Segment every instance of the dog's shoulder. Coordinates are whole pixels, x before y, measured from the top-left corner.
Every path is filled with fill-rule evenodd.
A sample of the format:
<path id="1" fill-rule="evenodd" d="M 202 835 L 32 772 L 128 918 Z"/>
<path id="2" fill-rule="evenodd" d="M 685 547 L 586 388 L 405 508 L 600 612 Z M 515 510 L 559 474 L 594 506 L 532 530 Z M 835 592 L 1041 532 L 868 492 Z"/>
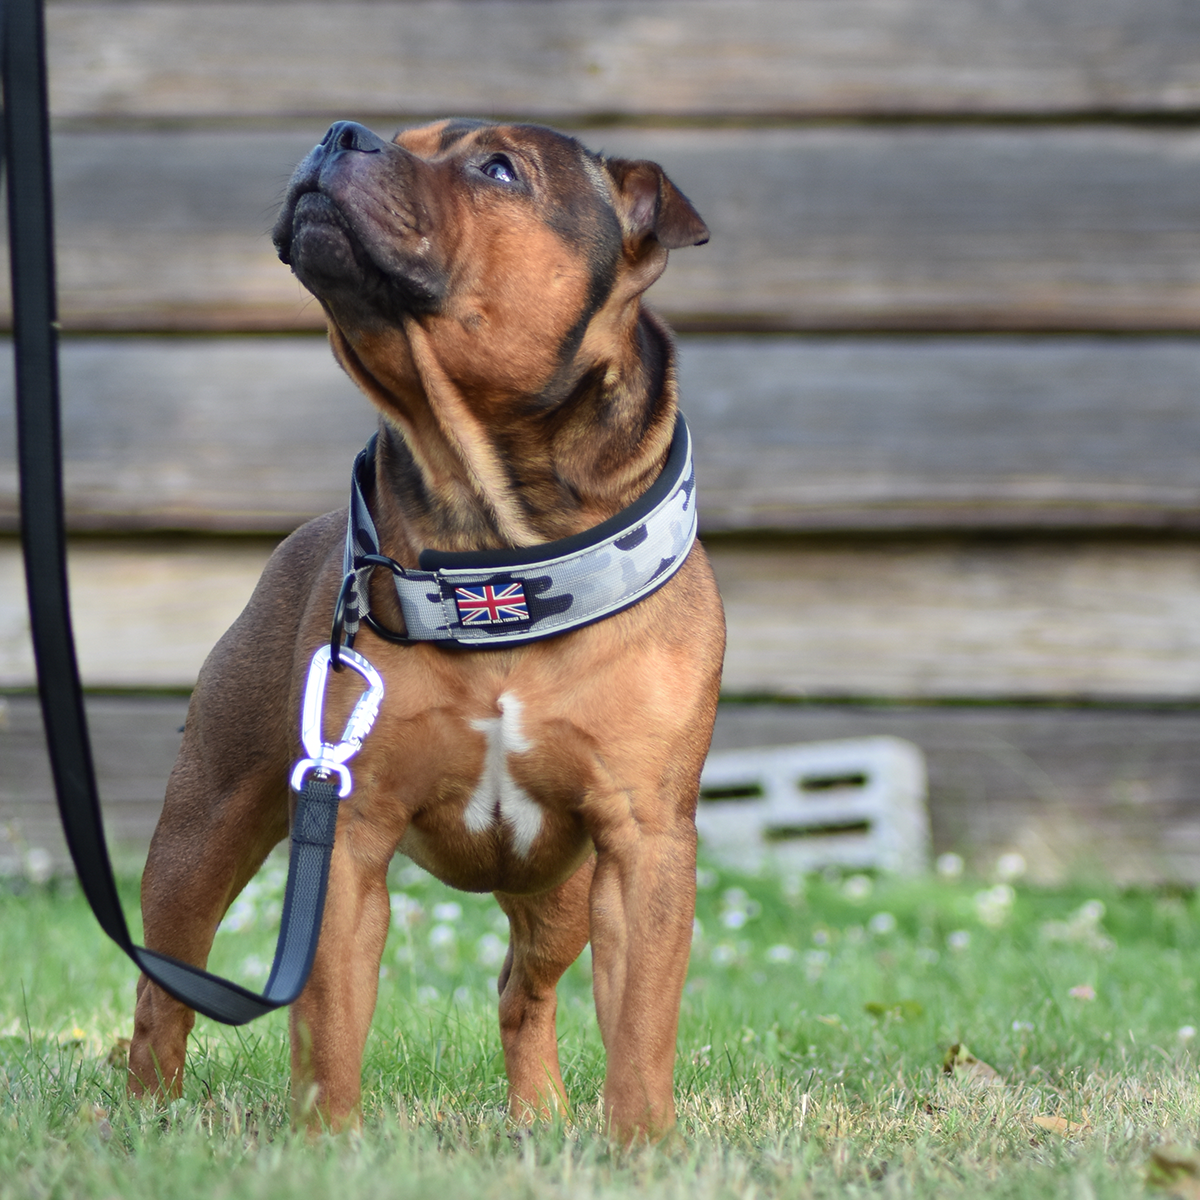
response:
<path id="1" fill-rule="evenodd" d="M 342 556 L 348 513 L 342 509 L 311 520 L 283 540 L 272 553 L 245 608 L 227 635 L 239 641 L 269 629 L 273 638 L 285 634 L 296 634 L 311 604 L 320 603 L 323 621 L 332 612 L 333 598 L 341 573 Z"/>

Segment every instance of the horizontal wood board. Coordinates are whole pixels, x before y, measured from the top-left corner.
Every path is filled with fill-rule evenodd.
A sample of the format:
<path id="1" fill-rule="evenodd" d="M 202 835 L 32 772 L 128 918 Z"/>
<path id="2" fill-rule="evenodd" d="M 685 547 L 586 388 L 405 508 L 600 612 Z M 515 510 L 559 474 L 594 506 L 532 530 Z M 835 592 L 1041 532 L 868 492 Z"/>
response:
<path id="1" fill-rule="evenodd" d="M 523 0 L 427 0 L 401 3 L 51 3 L 48 8 L 52 108 L 57 117 L 83 119 L 212 119 L 291 115 L 497 113 L 592 119 L 650 113 L 667 116 L 980 113 L 1172 112 L 1200 106 L 1200 14 L 1190 0 L 810 0 Z"/>
<path id="2" fill-rule="evenodd" d="M 709 245 L 678 251 L 649 298 L 675 324 L 690 329 L 1200 330 L 1200 132 L 1104 126 L 1034 128 L 913 126 L 678 130 L 608 129 L 585 138 L 596 149 L 659 161 L 702 211 L 713 233 Z M 321 327 L 321 310 L 276 258 L 267 235 L 292 168 L 323 134 L 323 122 L 309 128 L 59 133 L 54 142 L 62 315 L 67 328 L 130 330 L 300 329 Z"/>
<path id="3" fill-rule="evenodd" d="M 962 852 L 979 872 L 990 873 L 1000 853 L 1021 852 L 1034 878 L 1047 882 L 1101 870 L 1123 883 L 1200 880 L 1200 713 L 1123 710 L 1069 710 L 757 705 L 724 705 L 718 710 L 714 749 L 739 749 L 879 734 L 908 738 L 924 751 L 928 775 L 930 814 L 935 850 Z M 90 697 L 87 704 L 108 836 L 124 869 L 139 870 L 160 809 L 166 780 L 178 749 L 187 703 L 185 698 Z M 69 869 L 56 811 L 38 710 L 34 697 L 0 697 L 0 756 L 7 768 L 0 776 L 0 874 L 19 873 L 30 848 L 50 850 L 59 869 Z"/>
<path id="4" fill-rule="evenodd" d="M 1200 520 L 1200 342 L 1185 338 L 920 338 L 686 336 L 679 339 L 681 392 L 696 444 L 702 529 L 708 532 L 774 529 L 800 531 L 1010 528 L 1199 528 Z M 281 533 L 345 503 L 350 462 L 375 427 L 375 411 L 337 367 L 323 338 L 66 338 L 62 358 L 68 516 L 74 530 L 182 530 Z M 15 529 L 17 510 L 10 348 L 0 346 L 0 525 Z"/>
<path id="5" fill-rule="evenodd" d="M 876 697 L 937 699 L 1200 700 L 1200 541 L 945 538 L 914 541 L 708 543 L 724 601 L 729 629 L 723 684 L 725 694 L 819 698 Z M 247 600 L 272 546 L 255 540 L 172 542 L 112 539 L 75 542 L 69 558 L 75 628 L 84 683 L 92 687 L 191 687 L 204 657 Z M 11 539 L 0 543 L 0 686 L 31 686 L 33 679 L 19 550 Z"/>

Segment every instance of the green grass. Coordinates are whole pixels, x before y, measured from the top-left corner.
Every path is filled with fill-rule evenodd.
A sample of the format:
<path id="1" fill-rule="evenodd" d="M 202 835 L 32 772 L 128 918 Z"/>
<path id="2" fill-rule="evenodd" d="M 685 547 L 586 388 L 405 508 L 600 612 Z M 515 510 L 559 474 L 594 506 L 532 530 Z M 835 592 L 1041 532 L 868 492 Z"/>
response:
<path id="1" fill-rule="evenodd" d="M 453 893 L 409 867 L 393 874 L 394 921 L 364 1073 L 365 1119 L 362 1135 L 307 1143 L 288 1128 L 286 1018 L 279 1013 L 238 1031 L 199 1021 L 183 1100 L 162 1109 L 125 1103 L 119 1046 L 131 1029 L 134 968 L 102 936 L 73 885 L 0 889 L 0 1197 L 439 1197 L 650 1197 L 846 1196 L 1128 1197 L 1154 1193 L 1146 1179 L 1156 1145 L 1196 1140 L 1200 1105 L 1192 1026 L 1200 1026 L 1200 901 L 1187 893 L 1121 892 L 1105 886 L 997 891 L 988 882 L 810 877 L 796 884 L 702 870 L 697 937 L 682 1011 L 677 1072 L 680 1135 L 664 1148 L 617 1152 L 600 1136 L 597 1099 L 604 1066 L 585 960 L 571 969 L 560 986 L 560 1042 L 565 1080 L 575 1105 L 574 1121 L 519 1134 L 507 1124 L 493 986 L 504 930 L 491 898 Z M 218 936 L 213 968 L 261 984 L 273 945 L 283 874 L 270 866 Z M 965 1044 L 1001 1076 L 988 1086 L 967 1073 L 942 1074 L 952 1044 Z M 136 913 L 136 883 L 125 884 L 126 912 Z M 1065 1134 L 1046 1127 L 1045 1117 L 1072 1123 Z"/>

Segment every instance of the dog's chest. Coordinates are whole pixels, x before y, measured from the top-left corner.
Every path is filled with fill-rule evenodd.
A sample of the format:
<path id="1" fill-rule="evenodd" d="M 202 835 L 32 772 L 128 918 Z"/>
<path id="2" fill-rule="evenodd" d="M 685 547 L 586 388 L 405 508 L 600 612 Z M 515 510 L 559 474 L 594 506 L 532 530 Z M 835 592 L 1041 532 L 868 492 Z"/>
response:
<path id="1" fill-rule="evenodd" d="M 377 819 L 389 825 L 392 814 L 408 812 L 397 848 L 444 882 L 469 891 L 539 892 L 562 881 L 590 850 L 589 837 L 578 806 L 591 784 L 569 721 L 563 721 L 560 706 L 548 706 L 534 688 L 532 697 L 510 685 L 499 691 L 481 687 L 404 723 L 391 747 L 388 801 L 373 809 Z"/>
<path id="2" fill-rule="evenodd" d="M 481 774 L 463 813 L 463 821 L 469 833 L 477 834 L 502 826 L 507 829 L 513 850 L 519 857 L 527 857 L 543 827 L 544 813 L 542 808 L 513 777 L 510 756 L 525 754 L 534 749 L 534 743 L 527 737 L 523 722 L 524 706 L 513 693 L 502 693 L 497 701 L 499 716 L 469 719 L 470 728 L 484 735 L 486 742 Z"/>

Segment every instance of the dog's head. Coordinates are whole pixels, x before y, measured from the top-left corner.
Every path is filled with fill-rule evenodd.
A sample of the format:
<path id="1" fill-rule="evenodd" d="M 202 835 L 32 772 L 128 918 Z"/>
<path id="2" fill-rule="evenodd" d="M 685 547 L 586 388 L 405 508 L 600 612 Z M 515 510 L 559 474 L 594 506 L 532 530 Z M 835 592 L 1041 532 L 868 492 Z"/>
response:
<path id="1" fill-rule="evenodd" d="M 334 331 L 375 374 L 381 345 L 386 344 L 389 369 L 401 372 L 408 354 L 393 335 L 415 321 L 436 350 L 438 365 L 466 394 L 478 388 L 535 398 L 550 407 L 582 372 L 608 356 L 618 329 L 629 328 L 638 297 L 662 272 L 670 249 L 706 242 L 709 232 L 696 211 L 655 163 L 599 157 L 567 135 L 539 126 L 454 120 L 402 132 L 389 143 L 356 123 L 337 122 L 296 170 L 273 235 L 280 257 L 324 306 Z"/>

